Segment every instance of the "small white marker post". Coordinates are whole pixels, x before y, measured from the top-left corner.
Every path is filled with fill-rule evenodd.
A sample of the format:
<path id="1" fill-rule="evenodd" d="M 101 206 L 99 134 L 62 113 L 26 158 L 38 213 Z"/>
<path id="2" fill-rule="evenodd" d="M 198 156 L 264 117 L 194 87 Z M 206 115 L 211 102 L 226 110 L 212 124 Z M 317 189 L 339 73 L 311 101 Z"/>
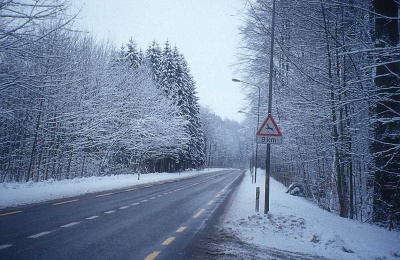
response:
<path id="1" fill-rule="evenodd" d="M 256 187 L 256 200 L 255 211 L 258 212 L 259 212 L 259 203 L 260 191 L 260 187 Z"/>

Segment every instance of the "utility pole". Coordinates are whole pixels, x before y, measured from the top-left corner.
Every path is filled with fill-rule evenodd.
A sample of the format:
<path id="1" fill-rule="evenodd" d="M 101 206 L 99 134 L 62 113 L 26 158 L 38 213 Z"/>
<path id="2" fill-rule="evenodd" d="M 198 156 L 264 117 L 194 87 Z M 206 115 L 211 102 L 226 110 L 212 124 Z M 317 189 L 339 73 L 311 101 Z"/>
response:
<path id="1" fill-rule="evenodd" d="M 256 87 L 257 87 L 258 91 L 258 96 L 257 115 L 257 125 L 255 131 L 255 135 L 258 129 L 260 125 L 259 121 L 260 115 L 260 109 L 261 91 L 261 87 L 257 85 L 250 83 L 237 79 L 233 78 L 232 81 L 234 82 L 238 82 Z M 255 168 L 254 178 L 254 182 L 255 184 L 257 180 L 257 176 L 258 158 L 258 143 L 256 142 L 255 160 L 255 164 L 254 168 Z M 238 111 L 239 113 L 243 113 L 248 114 L 248 113 L 242 111 Z"/>
<path id="2" fill-rule="evenodd" d="M 258 98 L 257 115 L 257 122 L 256 133 L 257 131 L 259 126 L 260 108 L 261 89 L 261 87 L 258 87 Z M 258 155 L 258 144 L 256 141 L 255 163 L 255 176 L 254 181 L 256 184 L 257 177 Z"/>
<path id="3" fill-rule="evenodd" d="M 271 40 L 270 61 L 269 83 L 268 98 L 268 115 L 272 114 L 271 113 L 272 107 L 272 87 L 273 65 L 274 43 L 275 16 L 275 0 L 273 0 L 272 17 Z M 270 181 L 269 183 L 270 175 L 270 152 L 271 146 L 268 142 L 267 146 L 266 159 L 266 166 L 265 187 L 265 201 L 264 214 L 267 214 L 269 210 L 269 195 Z"/>

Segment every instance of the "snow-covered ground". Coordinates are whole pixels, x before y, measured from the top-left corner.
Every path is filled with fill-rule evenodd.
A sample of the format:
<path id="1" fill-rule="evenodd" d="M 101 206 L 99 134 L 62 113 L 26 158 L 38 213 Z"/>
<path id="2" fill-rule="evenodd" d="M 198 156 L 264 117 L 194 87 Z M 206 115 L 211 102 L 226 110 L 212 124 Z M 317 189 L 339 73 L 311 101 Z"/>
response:
<path id="1" fill-rule="evenodd" d="M 2 208 L 51 200 L 75 196 L 90 193 L 116 189 L 165 180 L 188 177 L 209 172 L 213 172 L 223 170 L 215 168 L 214 169 L 195 171 L 187 171 L 179 173 L 166 173 L 144 174 L 141 175 L 139 181 L 137 175 L 128 174 L 114 175 L 99 177 L 76 178 L 74 179 L 58 181 L 50 180 L 39 182 L 17 183 L 0 183 L 0 209 Z"/>
<path id="2" fill-rule="evenodd" d="M 270 185 L 270 212 L 264 217 L 264 195 L 263 191 L 264 177 L 260 177 L 258 184 L 252 184 L 250 175 L 248 170 L 228 212 L 223 224 L 224 228 L 233 232 L 244 242 L 251 244 L 265 252 L 269 250 L 285 252 L 300 252 L 309 256 L 322 257 L 333 259 L 400 259 L 400 232 L 392 231 L 352 220 L 341 218 L 334 214 L 323 210 L 303 198 L 289 195 L 285 193 L 286 187 L 271 178 Z M 261 186 L 260 203 L 260 213 L 255 213 L 255 196 L 256 186 Z"/>

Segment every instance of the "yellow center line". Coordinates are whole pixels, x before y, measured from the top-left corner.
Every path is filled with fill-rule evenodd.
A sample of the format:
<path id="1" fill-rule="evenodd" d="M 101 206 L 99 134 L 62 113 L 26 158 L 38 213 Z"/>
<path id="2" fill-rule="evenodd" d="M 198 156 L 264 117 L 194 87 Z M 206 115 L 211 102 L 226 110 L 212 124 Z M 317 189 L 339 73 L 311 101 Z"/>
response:
<path id="1" fill-rule="evenodd" d="M 12 212 L 11 212 L 0 214 L 0 218 L 2 216 L 4 216 L 15 214 L 24 212 L 22 211 L 14 211 Z"/>
<path id="2" fill-rule="evenodd" d="M 175 231 L 179 233 L 180 233 L 184 231 L 186 228 L 187 227 L 180 227 Z"/>
<path id="3" fill-rule="evenodd" d="M 198 218 L 205 210 L 206 209 L 202 209 L 194 215 L 193 218 Z"/>
<path id="4" fill-rule="evenodd" d="M 57 205 L 60 205 L 74 202 L 79 201 L 79 199 L 75 199 L 73 200 L 65 201 L 57 203 L 51 204 L 55 206 Z"/>
<path id="5" fill-rule="evenodd" d="M 213 204 L 213 200 L 211 200 L 207 205 L 209 206 Z"/>
<path id="6" fill-rule="evenodd" d="M 108 193 L 104 194 L 101 194 L 96 196 L 96 197 L 100 197 L 107 196 L 114 194 L 115 193 Z"/>
<path id="7" fill-rule="evenodd" d="M 147 256 L 144 260 L 153 260 L 162 252 L 160 251 L 156 251 L 152 253 Z"/>
<path id="8" fill-rule="evenodd" d="M 175 238 L 176 237 L 170 237 L 166 239 L 161 245 L 164 245 L 165 246 L 170 244 Z"/>

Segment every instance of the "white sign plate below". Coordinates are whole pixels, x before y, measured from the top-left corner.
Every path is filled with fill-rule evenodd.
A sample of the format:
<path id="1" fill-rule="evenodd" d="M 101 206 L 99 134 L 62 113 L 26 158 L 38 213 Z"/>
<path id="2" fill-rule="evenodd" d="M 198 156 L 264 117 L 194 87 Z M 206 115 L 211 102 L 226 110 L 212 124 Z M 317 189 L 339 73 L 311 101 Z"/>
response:
<path id="1" fill-rule="evenodd" d="M 256 142 L 260 144 L 282 144 L 282 136 L 256 136 Z"/>

